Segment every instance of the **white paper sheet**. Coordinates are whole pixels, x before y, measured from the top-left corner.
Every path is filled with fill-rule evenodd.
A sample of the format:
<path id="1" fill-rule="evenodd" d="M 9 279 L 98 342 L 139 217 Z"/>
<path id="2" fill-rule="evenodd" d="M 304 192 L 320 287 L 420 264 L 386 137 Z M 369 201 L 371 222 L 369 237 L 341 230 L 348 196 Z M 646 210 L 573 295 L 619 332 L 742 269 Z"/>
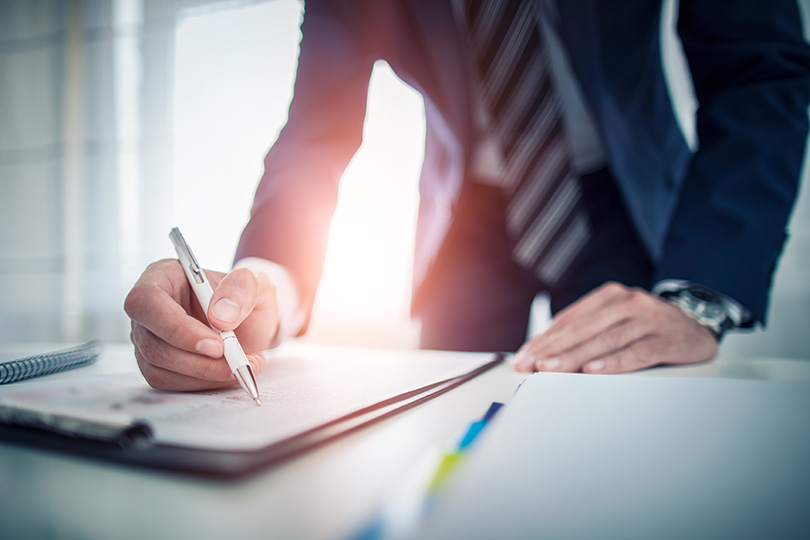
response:
<path id="1" fill-rule="evenodd" d="M 263 405 L 258 408 L 240 387 L 219 391 L 192 393 L 161 392 L 149 388 L 139 374 L 106 375 L 27 383 L 0 389 L 0 403 L 44 411 L 124 422 L 136 419 L 145 421 L 153 428 L 155 443 L 216 450 L 255 450 L 269 445 L 396 395 L 469 373 L 493 360 L 493 354 L 425 351 L 399 351 L 290 345 L 269 352 L 266 366 L 257 378 Z"/>
<path id="2" fill-rule="evenodd" d="M 420 540 L 451 538 L 602 538 L 606 539 L 687 538 L 810 538 L 810 382 L 790 382 L 540 373 L 530 376 L 481 436 L 443 494 L 433 501 L 427 525 L 417 536 Z"/>

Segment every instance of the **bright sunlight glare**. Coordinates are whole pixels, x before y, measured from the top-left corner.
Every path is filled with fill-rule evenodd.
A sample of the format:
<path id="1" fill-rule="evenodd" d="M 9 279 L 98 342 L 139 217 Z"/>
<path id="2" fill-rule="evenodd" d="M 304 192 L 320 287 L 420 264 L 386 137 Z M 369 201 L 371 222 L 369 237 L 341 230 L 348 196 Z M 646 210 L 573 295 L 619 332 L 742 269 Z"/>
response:
<path id="1" fill-rule="evenodd" d="M 178 25 L 175 44 L 174 111 L 174 218 L 205 265 L 220 270 L 229 269 L 238 237 L 247 218 L 264 155 L 285 122 L 294 76 L 299 37 L 300 5 L 292 0 L 282 0 L 209 12 L 190 12 Z M 383 62 L 376 64 L 370 86 L 363 145 L 347 169 L 341 182 L 338 207 L 332 223 L 327 259 L 307 338 L 313 341 L 383 347 L 413 347 L 418 343 L 418 328 L 409 319 L 413 247 L 418 196 L 417 188 L 424 147 L 424 112 L 420 95 L 400 81 Z"/>
<path id="2" fill-rule="evenodd" d="M 425 126 L 422 100 L 418 93 L 400 81 L 386 64 L 380 62 L 375 66 L 370 85 L 363 144 L 348 168 L 341 182 L 338 207 L 332 223 L 326 266 L 313 315 L 312 332 L 328 341 L 390 347 L 416 347 L 419 329 L 409 320 L 413 253 L 418 197 L 418 178 L 423 156 Z"/>

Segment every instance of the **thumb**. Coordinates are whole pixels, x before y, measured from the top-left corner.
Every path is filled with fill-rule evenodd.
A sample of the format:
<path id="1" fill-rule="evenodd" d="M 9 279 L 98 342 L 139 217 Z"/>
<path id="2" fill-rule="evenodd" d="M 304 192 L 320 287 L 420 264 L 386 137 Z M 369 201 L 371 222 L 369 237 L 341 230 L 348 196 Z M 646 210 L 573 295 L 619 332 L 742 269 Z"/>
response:
<path id="1" fill-rule="evenodd" d="M 257 302 L 259 287 L 256 276 L 253 272 L 245 268 L 241 268 L 233 271 L 223 277 L 215 289 L 208 308 L 208 318 L 210 323 L 218 329 L 223 331 L 232 330 L 239 326 L 242 322 L 253 310 Z"/>

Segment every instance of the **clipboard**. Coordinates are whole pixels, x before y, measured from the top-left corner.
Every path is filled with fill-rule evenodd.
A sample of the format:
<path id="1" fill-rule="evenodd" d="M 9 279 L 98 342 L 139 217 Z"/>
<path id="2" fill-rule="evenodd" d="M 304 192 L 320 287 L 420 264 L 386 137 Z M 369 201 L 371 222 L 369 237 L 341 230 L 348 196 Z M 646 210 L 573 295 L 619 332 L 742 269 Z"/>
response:
<path id="1" fill-rule="evenodd" d="M 160 432 L 161 422 L 148 416 L 125 418 L 76 406 L 63 407 L 56 411 L 51 407 L 47 414 L 31 406 L 35 417 L 46 418 L 49 413 L 73 419 L 86 419 L 90 422 L 108 422 L 112 427 L 112 434 L 99 437 L 45 425 L 11 421 L 1 413 L 2 408 L 22 408 L 26 400 L 12 397 L 63 388 L 69 383 L 61 381 L 33 382 L 0 391 L 0 440 L 116 463 L 221 479 L 237 478 L 280 463 L 427 402 L 491 369 L 503 361 L 504 354 L 452 353 L 432 351 L 389 351 L 323 347 L 305 359 L 281 352 L 272 356 L 260 377 L 260 386 L 276 391 L 268 382 L 279 365 L 308 360 L 302 369 L 305 378 L 314 378 L 312 367 L 329 365 L 340 370 L 342 358 L 347 368 L 357 370 L 360 365 L 375 365 L 375 356 L 381 365 L 369 379 L 369 384 L 379 384 L 384 379 L 400 377 L 410 364 L 425 372 L 411 378 L 421 384 L 395 384 L 375 393 L 376 398 L 357 407 L 359 400 L 333 415 L 325 414 L 312 425 L 292 426 L 280 436 L 270 436 L 268 444 L 226 443 L 221 447 L 206 447 L 206 443 L 189 438 L 189 444 L 182 444 L 183 437 L 163 437 Z M 181 409 L 183 402 L 207 404 L 208 395 L 161 392 L 145 388 L 146 383 L 131 376 L 106 376 L 69 378 L 73 388 L 89 388 L 105 382 L 123 380 L 135 389 L 133 396 L 152 396 L 156 399 L 177 400 Z M 226 399 L 235 412 L 246 397 L 235 389 L 210 393 L 212 405 Z M 128 438 L 115 433 L 115 425 L 124 430 L 137 426 L 146 427 L 135 431 L 136 437 Z M 263 407 L 285 407 L 270 396 Z M 322 388 L 328 383 L 323 377 L 315 386 Z"/>

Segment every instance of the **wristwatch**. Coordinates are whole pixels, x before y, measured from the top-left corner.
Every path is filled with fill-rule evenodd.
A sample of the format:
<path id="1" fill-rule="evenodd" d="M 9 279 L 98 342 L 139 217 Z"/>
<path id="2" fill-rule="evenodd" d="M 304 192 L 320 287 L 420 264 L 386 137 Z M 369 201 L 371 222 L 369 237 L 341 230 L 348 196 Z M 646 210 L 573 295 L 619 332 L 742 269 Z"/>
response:
<path id="1" fill-rule="evenodd" d="M 736 324 L 726 303 L 718 294 L 704 287 L 691 285 L 677 290 L 660 292 L 660 296 L 670 302 L 701 325 L 707 328 L 714 333 L 715 337 L 719 340 L 727 330 L 734 328 Z"/>

